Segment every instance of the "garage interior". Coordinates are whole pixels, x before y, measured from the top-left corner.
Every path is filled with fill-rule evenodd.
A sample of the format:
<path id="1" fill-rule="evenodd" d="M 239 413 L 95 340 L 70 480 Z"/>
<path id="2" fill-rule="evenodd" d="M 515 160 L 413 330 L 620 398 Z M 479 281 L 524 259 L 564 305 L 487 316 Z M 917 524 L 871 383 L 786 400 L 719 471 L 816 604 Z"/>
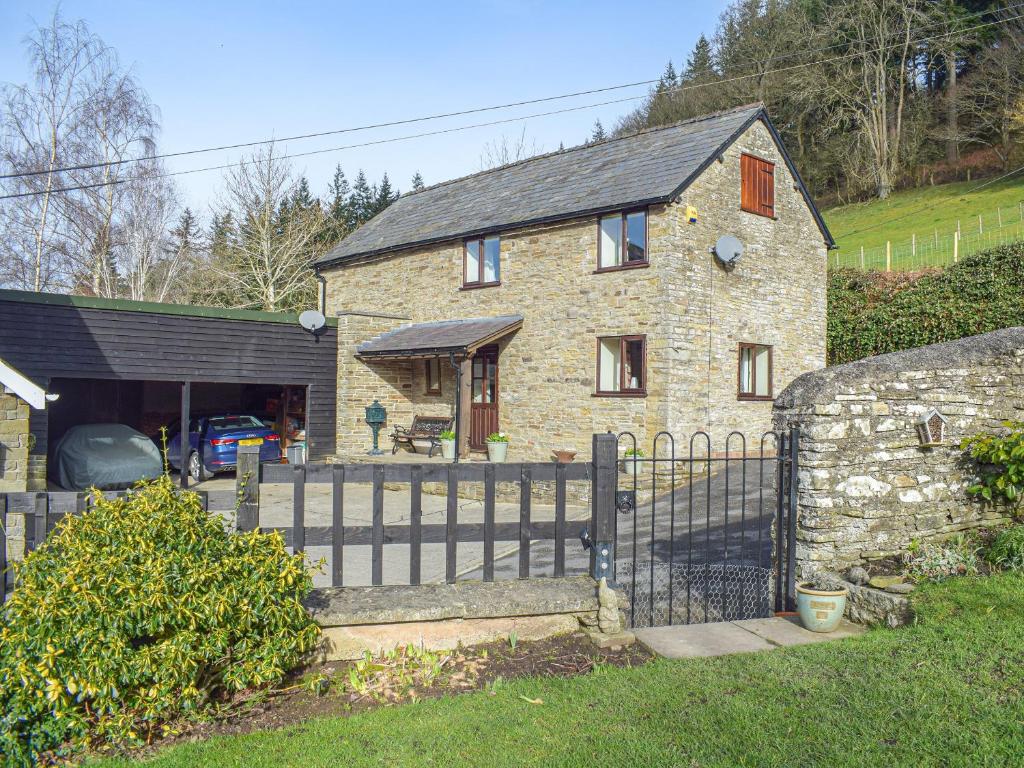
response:
<path id="1" fill-rule="evenodd" d="M 141 302 L 7 290 L 0 290 L 0 356 L 47 392 L 59 396 L 43 410 L 33 409 L 29 415 L 29 465 L 43 468 L 29 479 L 32 484 L 52 482 L 53 452 L 62 436 L 74 425 L 121 423 L 153 439 L 159 447 L 162 426 L 181 429 L 182 416 L 251 415 L 271 422 L 282 439 L 282 451 L 304 442 L 307 461 L 320 461 L 336 452 L 337 320 L 332 318 L 314 332 L 300 326 L 297 314 Z M 181 484 L 189 484 L 186 472 Z"/>
<path id="2" fill-rule="evenodd" d="M 167 428 L 168 439 L 180 429 L 182 409 L 182 384 L 166 381 L 55 378 L 50 380 L 48 391 L 60 397 L 49 406 L 46 427 L 47 464 L 51 469 L 49 481 L 56 483 L 54 451 L 61 438 L 72 427 L 85 424 L 119 423 L 127 425 L 147 436 L 162 450 L 162 428 Z M 189 418 L 219 415 L 251 415 L 271 424 L 282 439 L 282 455 L 287 456 L 288 447 L 305 446 L 307 424 L 306 387 L 301 385 L 191 382 L 189 396 Z"/>

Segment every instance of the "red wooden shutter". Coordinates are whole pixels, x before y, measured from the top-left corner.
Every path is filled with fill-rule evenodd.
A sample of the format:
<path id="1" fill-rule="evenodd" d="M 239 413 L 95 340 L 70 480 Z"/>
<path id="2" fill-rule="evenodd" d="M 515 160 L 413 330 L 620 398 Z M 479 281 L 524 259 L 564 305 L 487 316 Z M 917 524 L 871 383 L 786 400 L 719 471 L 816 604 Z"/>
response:
<path id="1" fill-rule="evenodd" d="M 746 211 L 769 217 L 774 217 L 774 164 L 744 153 L 741 157 L 741 208 Z"/>

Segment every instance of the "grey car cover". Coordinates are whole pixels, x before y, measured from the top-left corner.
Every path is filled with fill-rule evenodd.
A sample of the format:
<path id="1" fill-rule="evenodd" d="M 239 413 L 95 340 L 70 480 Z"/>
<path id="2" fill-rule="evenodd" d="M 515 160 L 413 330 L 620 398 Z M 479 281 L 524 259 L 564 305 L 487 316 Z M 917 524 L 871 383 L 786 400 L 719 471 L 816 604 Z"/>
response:
<path id="1" fill-rule="evenodd" d="M 91 487 L 102 489 L 119 489 L 129 487 L 141 479 L 154 479 L 162 473 L 162 460 L 157 446 L 145 435 L 123 424 L 93 424 L 72 427 L 60 440 L 55 450 L 58 483 L 68 490 L 85 490 Z"/>

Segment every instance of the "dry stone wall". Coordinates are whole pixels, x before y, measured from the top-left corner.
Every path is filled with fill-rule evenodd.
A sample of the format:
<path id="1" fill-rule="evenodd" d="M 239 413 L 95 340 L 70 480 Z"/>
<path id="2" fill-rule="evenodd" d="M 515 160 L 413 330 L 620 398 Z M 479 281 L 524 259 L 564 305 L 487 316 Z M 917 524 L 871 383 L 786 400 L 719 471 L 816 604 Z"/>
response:
<path id="1" fill-rule="evenodd" d="M 983 506 L 965 492 L 975 476 L 975 467 L 960 448 L 961 439 L 981 432 L 999 429 L 1002 421 L 1024 419 L 1024 328 L 1010 328 L 983 335 L 872 358 L 803 375 L 795 380 L 777 399 L 774 417 L 777 428 L 797 427 L 801 430 L 797 561 L 803 576 L 825 570 L 838 570 L 903 553 L 913 540 L 937 539 L 966 529 L 1000 523 L 1011 514 L 1005 507 Z M 916 431 L 916 421 L 933 407 L 948 419 L 944 445 L 923 448 Z"/>

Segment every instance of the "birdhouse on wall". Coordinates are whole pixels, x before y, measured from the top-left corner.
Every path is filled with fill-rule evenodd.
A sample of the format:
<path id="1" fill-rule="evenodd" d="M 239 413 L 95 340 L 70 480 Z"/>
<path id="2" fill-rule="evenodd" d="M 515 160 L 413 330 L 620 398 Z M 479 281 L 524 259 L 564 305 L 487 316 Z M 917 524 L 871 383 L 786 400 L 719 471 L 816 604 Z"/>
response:
<path id="1" fill-rule="evenodd" d="M 937 410 L 933 408 L 923 414 L 916 422 L 916 426 L 921 447 L 933 447 L 945 443 L 946 435 L 947 418 Z"/>

